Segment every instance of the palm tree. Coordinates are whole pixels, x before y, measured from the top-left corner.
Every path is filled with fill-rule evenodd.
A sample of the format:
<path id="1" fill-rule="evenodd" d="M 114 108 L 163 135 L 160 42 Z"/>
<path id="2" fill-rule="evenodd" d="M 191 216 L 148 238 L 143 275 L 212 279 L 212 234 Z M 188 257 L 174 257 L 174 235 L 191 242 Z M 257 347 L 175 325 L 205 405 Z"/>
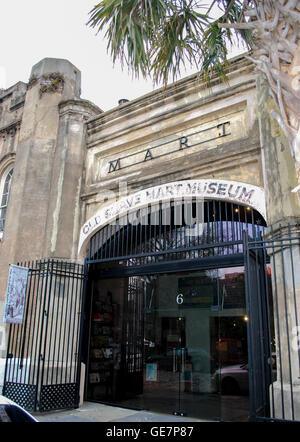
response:
<path id="1" fill-rule="evenodd" d="M 268 81 L 277 109 L 270 112 L 281 127 L 290 144 L 291 152 L 295 162 L 298 185 L 293 191 L 297 192 L 300 201 L 300 0 L 294 0 L 103 0 L 90 11 L 89 26 L 105 32 L 108 43 L 107 47 L 111 54 L 113 61 L 119 60 L 138 76 L 151 76 L 155 83 L 166 83 L 170 80 L 175 80 L 187 65 L 196 67 L 208 84 L 212 75 L 219 75 L 226 81 L 226 65 L 229 45 L 236 41 L 242 42 L 251 51 L 249 56 Z"/>

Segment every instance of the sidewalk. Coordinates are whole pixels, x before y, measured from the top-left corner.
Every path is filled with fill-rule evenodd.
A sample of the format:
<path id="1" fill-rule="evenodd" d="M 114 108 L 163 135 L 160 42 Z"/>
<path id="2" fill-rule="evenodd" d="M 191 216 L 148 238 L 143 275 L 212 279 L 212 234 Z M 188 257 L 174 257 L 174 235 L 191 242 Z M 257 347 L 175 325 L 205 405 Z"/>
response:
<path id="1" fill-rule="evenodd" d="M 179 417 L 143 411 L 139 411 L 90 402 L 84 402 L 82 407 L 77 409 L 56 411 L 52 412 L 42 413 L 37 412 L 32 413 L 38 421 L 43 422 L 179 422 L 201 422 L 201 420 L 185 417 Z"/>

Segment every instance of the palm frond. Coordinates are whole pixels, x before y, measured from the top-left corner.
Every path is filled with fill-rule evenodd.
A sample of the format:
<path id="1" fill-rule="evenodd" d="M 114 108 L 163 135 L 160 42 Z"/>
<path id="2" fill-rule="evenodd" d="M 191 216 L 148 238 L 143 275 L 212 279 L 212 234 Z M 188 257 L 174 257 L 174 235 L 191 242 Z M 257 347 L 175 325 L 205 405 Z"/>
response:
<path id="1" fill-rule="evenodd" d="M 152 30 L 166 13 L 167 6 L 165 1 L 161 0 L 103 0 L 94 7 L 90 13 L 90 18 L 87 24 L 93 28 L 97 28 L 97 33 L 104 30 L 107 41 L 107 48 L 111 55 L 114 62 L 119 59 L 123 65 L 126 62 L 137 74 L 141 73 L 145 77 L 149 70 L 149 59 L 148 55 L 149 45 L 149 36 L 151 36 Z"/>
<path id="2" fill-rule="evenodd" d="M 245 42 L 247 46 L 251 45 L 251 35 L 249 31 L 220 28 L 218 24 L 226 22 L 235 23 L 241 19 L 245 0 L 103 0 L 91 10 L 88 25 L 100 31 L 104 31 L 108 43 L 107 48 L 111 55 L 114 62 L 119 59 L 124 66 L 125 62 L 131 71 L 137 75 L 141 74 L 145 77 L 151 75 L 156 83 L 167 83 L 170 79 L 175 80 L 187 65 L 195 67 L 201 71 L 207 84 L 213 75 L 217 74 L 226 80 L 226 62 L 228 54 L 228 45 L 239 39 Z M 211 11 L 218 5 L 221 15 L 216 19 L 210 16 Z"/>

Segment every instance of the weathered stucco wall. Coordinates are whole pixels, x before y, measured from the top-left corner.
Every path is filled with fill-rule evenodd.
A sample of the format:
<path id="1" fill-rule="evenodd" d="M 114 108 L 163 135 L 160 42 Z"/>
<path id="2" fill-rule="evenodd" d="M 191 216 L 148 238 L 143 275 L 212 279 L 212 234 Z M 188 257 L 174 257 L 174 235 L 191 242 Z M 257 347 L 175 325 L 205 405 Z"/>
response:
<path id="1" fill-rule="evenodd" d="M 85 186 L 82 195 L 82 223 L 94 214 L 103 206 L 109 204 L 108 198 L 114 195 L 118 196 L 120 182 L 126 182 L 128 194 L 156 185 L 187 179 L 216 178 L 239 181 L 263 187 L 263 176 L 261 166 L 259 129 L 257 115 L 257 100 L 255 76 L 252 65 L 243 58 L 239 58 L 233 61 L 228 74 L 229 85 L 216 80 L 209 89 L 194 75 L 162 89 L 99 115 L 88 122 L 88 131 Z"/>
<path id="2" fill-rule="evenodd" d="M 14 170 L 4 234 L 0 246 L 0 320 L 2 325 L 2 320 L 9 264 L 49 257 L 58 257 L 68 259 L 76 259 L 79 227 L 80 196 L 85 154 L 85 121 L 102 111 L 89 102 L 80 99 L 80 71 L 68 61 L 56 59 L 44 59 L 33 67 L 28 85 L 23 83 L 16 86 L 23 91 L 23 112 L 20 116 L 13 145 L 7 138 L 0 145 L 0 168 L 1 160 L 9 157 L 14 165 Z M 7 103 L 2 121 L 9 125 L 9 117 L 13 121 L 17 118 L 17 114 L 10 116 Z M 12 97 L 16 97 L 14 91 Z"/>

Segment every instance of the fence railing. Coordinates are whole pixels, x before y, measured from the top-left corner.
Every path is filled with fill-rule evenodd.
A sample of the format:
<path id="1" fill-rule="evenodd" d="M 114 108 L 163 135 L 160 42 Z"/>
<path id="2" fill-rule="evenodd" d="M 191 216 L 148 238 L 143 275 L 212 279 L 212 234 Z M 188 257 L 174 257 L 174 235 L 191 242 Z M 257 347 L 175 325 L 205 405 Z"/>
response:
<path id="1" fill-rule="evenodd" d="M 23 324 L 10 324 L 9 329 L 7 355 L 4 381 L 3 394 L 29 410 L 43 410 L 75 407 L 78 402 L 79 382 L 79 347 L 81 312 L 84 276 L 84 269 L 82 265 L 74 264 L 58 260 L 46 260 L 42 261 L 19 263 L 29 269 Z"/>

